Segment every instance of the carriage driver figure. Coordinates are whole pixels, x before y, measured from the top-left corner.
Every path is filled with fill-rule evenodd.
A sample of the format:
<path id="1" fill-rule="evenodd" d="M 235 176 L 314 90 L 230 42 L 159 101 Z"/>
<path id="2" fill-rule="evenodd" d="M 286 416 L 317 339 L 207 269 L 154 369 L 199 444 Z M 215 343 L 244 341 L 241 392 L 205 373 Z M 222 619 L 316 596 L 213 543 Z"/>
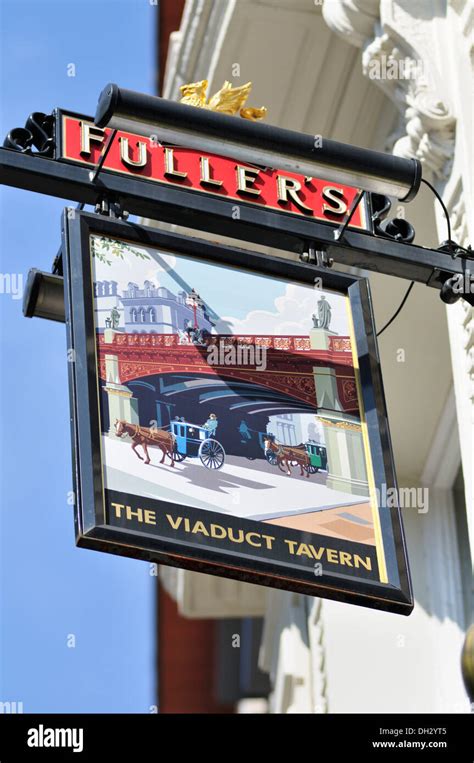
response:
<path id="1" fill-rule="evenodd" d="M 207 421 L 203 424 L 203 428 L 209 431 L 210 437 L 214 437 L 218 426 L 218 421 L 217 417 L 214 413 L 210 413 Z"/>
<path id="2" fill-rule="evenodd" d="M 267 434 L 264 441 L 265 443 L 264 454 L 267 459 L 269 457 L 268 456 L 273 454 L 273 452 L 270 447 L 269 448 L 270 443 L 275 442 L 275 437 L 272 433 L 267 433 Z"/>

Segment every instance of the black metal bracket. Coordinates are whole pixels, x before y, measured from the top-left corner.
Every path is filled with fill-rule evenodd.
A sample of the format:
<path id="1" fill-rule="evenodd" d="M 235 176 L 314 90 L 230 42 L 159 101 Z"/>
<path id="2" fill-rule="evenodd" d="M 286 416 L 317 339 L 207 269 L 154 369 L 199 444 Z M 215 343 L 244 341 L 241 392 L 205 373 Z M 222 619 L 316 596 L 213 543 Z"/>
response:
<path id="1" fill-rule="evenodd" d="M 125 220 L 129 218 L 129 212 L 124 210 L 120 202 L 108 197 L 106 194 L 99 200 L 95 206 L 95 212 L 99 214 Z M 96 184 L 105 161 L 118 131 L 114 128 L 111 132 L 97 164 L 94 170 L 90 171 L 89 175 L 91 183 Z"/>
<path id="2" fill-rule="evenodd" d="M 309 217 L 296 216 L 259 207 L 241 202 L 239 206 L 239 217 L 232 216 L 234 201 L 181 187 L 147 180 L 135 176 L 103 171 L 91 182 L 89 168 L 63 161 L 54 160 L 19 150 L 0 148 L 0 182 L 7 185 L 96 206 L 106 200 L 110 204 L 119 204 L 118 211 L 125 210 L 132 214 L 227 237 L 238 238 L 300 255 L 308 249 L 308 242 L 313 243 L 315 251 L 325 252 L 327 259 L 361 269 L 378 272 L 418 282 L 440 290 L 452 276 L 464 277 L 469 264 L 474 262 L 469 252 L 463 250 L 455 259 L 447 252 L 406 243 L 398 237 L 385 231 L 385 237 L 347 227 L 342 240 L 334 241 L 334 226 Z"/>
<path id="3" fill-rule="evenodd" d="M 120 219 L 127 220 L 129 216 L 129 211 L 124 210 L 120 201 L 115 201 L 105 195 L 104 197 L 100 199 L 95 206 L 95 212 L 100 215 Z"/>
<path id="4" fill-rule="evenodd" d="M 391 208 L 391 201 L 389 197 L 378 194 L 370 194 L 370 202 L 372 211 L 371 218 L 375 235 L 383 238 L 387 238 L 402 243 L 410 244 L 414 241 L 415 235 L 415 229 L 407 220 L 398 217 L 386 220 Z"/>
<path id="5" fill-rule="evenodd" d="M 300 260 L 305 263 L 313 265 L 320 268 L 331 268 L 334 262 L 333 258 L 329 257 L 326 250 L 316 246 L 315 242 L 311 242 L 308 247 L 308 250 L 304 252 L 300 255 Z"/>
<path id="6" fill-rule="evenodd" d="M 126 221 L 130 214 L 125 210 L 123 210 L 120 202 L 110 201 L 108 198 L 104 197 L 95 206 L 95 212 L 96 214 Z M 60 247 L 53 261 L 51 273 L 55 275 L 63 276 L 63 260 L 62 247 Z M 81 212 L 84 208 L 84 203 L 79 203 L 75 209 Z"/>

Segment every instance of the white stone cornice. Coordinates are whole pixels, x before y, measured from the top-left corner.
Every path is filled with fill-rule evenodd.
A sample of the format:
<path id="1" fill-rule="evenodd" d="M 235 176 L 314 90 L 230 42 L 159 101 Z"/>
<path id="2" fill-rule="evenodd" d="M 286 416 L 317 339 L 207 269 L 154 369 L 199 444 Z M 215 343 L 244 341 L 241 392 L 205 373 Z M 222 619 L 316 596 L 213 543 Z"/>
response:
<path id="1" fill-rule="evenodd" d="M 427 179 L 445 181 L 450 173 L 454 148 L 455 126 L 454 118 L 443 110 L 443 104 L 430 102 L 429 94 L 420 93 L 417 97 L 407 97 L 407 101 L 411 103 L 405 111 L 406 129 L 406 134 L 398 139 L 393 148 L 393 154 L 406 158 L 418 158 L 423 166 L 423 176 Z M 437 119 L 433 119 L 433 112 L 439 105 L 439 114 Z"/>
<path id="2" fill-rule="evenodd" d="M 170 40 L 170 47 L 163 90 L 164 97 L 176 101 L 180 96 L 179 88 L 183 84 L 201 79 L 212 79 L 214 68 L 227 33 L 228 26 L 233 14 L 237 0 L 227 0 L 219 2 L 212 0 L 186 0 L 179 31 L 172 33 Z"/>

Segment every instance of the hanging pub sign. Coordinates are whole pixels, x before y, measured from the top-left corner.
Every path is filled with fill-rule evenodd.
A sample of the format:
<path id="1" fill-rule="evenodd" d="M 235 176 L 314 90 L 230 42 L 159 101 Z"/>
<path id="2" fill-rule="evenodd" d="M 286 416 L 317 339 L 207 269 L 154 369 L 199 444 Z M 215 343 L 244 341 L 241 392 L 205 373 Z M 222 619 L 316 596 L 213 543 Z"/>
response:
<path id="1" fill-rule="evenodd" d="M 285 212 L 290 215 L 310 218 L 337 226 L 341 223 L 361 189 L 295 173 L 237 162 L 233 159 L 190 148 L 160 144 L 157 134 L 150 137 L 120 130 L 114 138 L 103 164 L 102 171 L 116 173 L 152 182 L 222 198 L 240 205 L 246 203 L 262 209 Z M 95 167 L 104 151 L 112 131 L 97 127 L 90 118 L 57 109 L 56 121 L 57 147 L 57 159 L 83 166 Z M 364 231 L 371 230 L 367 202 L 365 198 L 355 210 L 350 223 L 352 228 Z"/>
<path id="2" fill-rule="evenodd" d="M 77 544 L 86 547 L 409 615 L 413 604 L 400 511 L 395 499 L 396 486 L 368 284 L 365 279 L 164 232 L 89 213 L 65 211 L 63 225 L 63 249 L 73 432 Z M 222 183 L 211 192 L 238 193 L 238 179 L 220 163 L 207 162 L 183 150 L 173 156 L 167 170 L 188 173 L 186 180 L 198 191 L 204 175 Z M 80 122 L 66 116 L 64 149 L 73 160 L 94 161 L 98 135 L 82 145 Z M 148 165 L 149 179 L 166 183 L 166 158 L 162 149 Z M 276 186 L 270 187 L 270 176 L 261 185 L 266 204 L 278 203 Z M 324 215 L 324 195 L 303 198 L 317 215 Z M 110 155 L 111 170 L 128 172 L 127 162 L 118 153 Z M 136 144 L 129 156 L 139 161 Z M 291 213 L 301 214 L 295 199 Z M 363 214 L 354 224 L 364 225 Z"/>

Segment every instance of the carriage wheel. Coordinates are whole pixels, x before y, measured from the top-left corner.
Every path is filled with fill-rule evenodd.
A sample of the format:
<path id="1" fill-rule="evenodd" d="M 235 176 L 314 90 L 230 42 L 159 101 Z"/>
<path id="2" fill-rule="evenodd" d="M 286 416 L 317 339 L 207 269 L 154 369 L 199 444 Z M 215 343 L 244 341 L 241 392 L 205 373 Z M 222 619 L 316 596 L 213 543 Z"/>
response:
<path id="1" fill-rule="evenodd" d="M 198 454 L 203 465 L 209 469 L 220 469 L 224 463 L 225 457 L 225 451 L 221 444 L 215 440 L 210 438 L 201 443 Z"/>
<path id="2" fill-rule="evenodd" d="M 187 455 L 183 454 L 176 450 L 174 450 L 171 455 L 174 461 L 179 463 L 185 460 L 186 456 Z"/>
<path id="3" fill-rule="evenodd" d="M 319 467 L 317 467 L 311 464 L 307 464 L 309 465 L 304 466 L 305 472 L 306 470 L 309 474 L 313 474 L 318 472 L 319 471 Z"/>
<path id="4" fill-rule="evenodd" d="M 271 451 L 266 454 L 266 458 L 268 462 L 272 465 L 276 465 L 277 463 L 277 457 L 273 451 Z"/>

